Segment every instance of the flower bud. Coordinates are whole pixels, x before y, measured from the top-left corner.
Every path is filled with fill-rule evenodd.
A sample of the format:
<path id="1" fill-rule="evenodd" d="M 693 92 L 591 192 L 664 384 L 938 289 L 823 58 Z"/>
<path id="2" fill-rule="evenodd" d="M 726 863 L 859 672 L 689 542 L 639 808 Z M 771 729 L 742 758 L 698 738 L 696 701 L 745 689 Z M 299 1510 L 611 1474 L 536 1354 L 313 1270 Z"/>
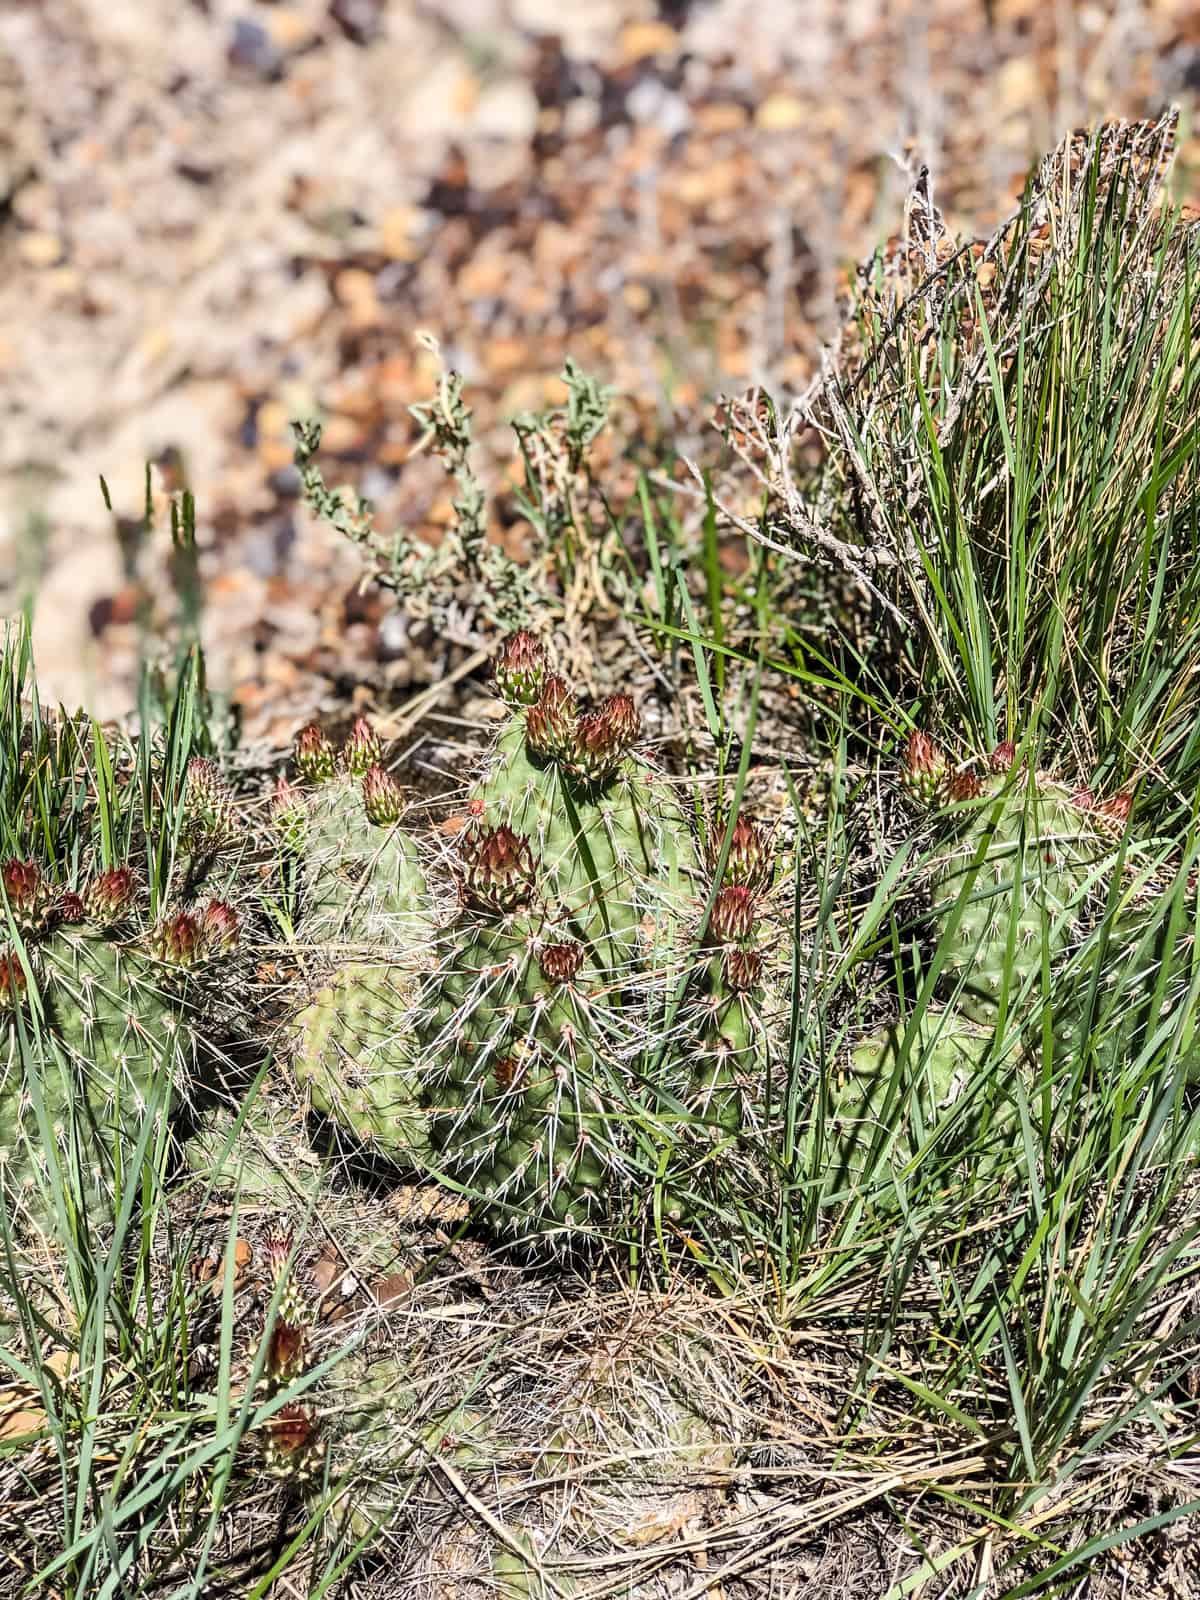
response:
<path id="1" fill-rule="evenodd" d="M 1124 791 L 1092 806 L 1093 815 L 1118 829 L 1123 829 L 1131 813 L 1133 801 L 1132 791 Z"/>
<path id="2" fill-rule="evenodd" d="M 403 807 L 402 790 L 395 778 L 376 765 L 371 767 L 362 777 L 362 791 L 365 810 L 369 821 L 376 826 L 392 826 L 399 820 Z"/>
<path id="3" fill-rule="evenodd" d="M 623 757 L 635 743 L 640 733 L 640 719 L 635 703 L 628 695 L 614 695 L 605 700 L 598 708 L 578 718 L 573 749 L 567 759 L 568 769 L 586 782 L 605 782 L 614 776 Z"/>
<path id="4" fill-rule="evenodd" d="M 947 773 L 946 759 L 939 745 L 923 732 L 915 729 L 910 736 L 900 774 L 901 785 L 913 800 L 926 804 L 932 804 L 938 796 Z"/>
<path id="5" fill-rule="evenodd" d="M 526 715 L 526 739 L 529 751 L 545 759 L 564 759 L 574 749 L 577 714 L 569 687 L 563 677 L 553 676 L 545 680 L 536 703 L 531 706 Z"/>
<path id="6" fill-rule="evenodd" d="M 302 1482 L 314 1476 L 320 1468 L 324 1453 L 324 1442 L 320 1436 L 315 1413 L 311 1407 L 299 1402 L 288 1402 L 265 1421 L 264 1466 L 270 1476 L 292 1482 Z"/>
<path id="7" fill-rule="evenodd" d="M 717 943 L 742 943 L 750 937 L 754 929 L 757 907 L 756 897 L 746 885 L 729 884 L 720 889 L 714 899 L 709 921 L 709 936 Z"/>
<path id="8" fill-rule="evenodd" d="M 528 902 L 533 892 L 535 881 L 533 856 L 527 840 L 504 825 L 494 828 L 474 830 L 465 837 L 461 849 L 460 886 L 464 902 L 478 910 L 507 913 Z"/>
<path id="9" fill-rule="evenodd" d="M 528 630 L 520 630 L 505 640 L 495 665 L 494 676 L 497 691 L 509 704 L 531 706 L 538 700 L 546 675 L 547 663 L 545 649 Z"/>
<path id="10" fill-rule="evenodd" d="M 739 816 L 731 832 L 723 882 L 758 889 L 762 888 L 770 876 L 772 863 L 770 849 L 762 830 L 748 818 Z M 724 842 L 724 832 L 714 828 L 710 837 L 707 855 L 709 870 L 715 872 Z"/>
<path id="11" fill-rule="evenodd" d="M 759 987 L 763 966 L 763 957 L 761 951 L 731 946 L 724 951 L 723 964 L 725 980 L 729 988 L 736 992 L 743 992 Z"/>
<path id="12" fill-rule="evenodd" d="M 152 940 L 153 952 L 160 961 L 177 967 L 190 967 L 205 953 L 205 942 L 201 927 L 195 918 L 185 912 L 180 912 L 167 919 L 156 928 Z"/>
<path id="13" fill-rule="evenodd" d="M 203 952 L 206 956 L 225 956 L 236 948 L 240 934 L 240 920 L 235 910 L 226 901 L 212 900 L 205 908 L 200 922 L 202 936 Z"/>
<path id="14" fill-rule="evenodd" d="M 370 769 L 378 766 L 382 758 L 382 744 L 367 718 L 359 716 L 355 721 L 344 743 L 341 758 L 343 767 L 351 776 L 362 778 Z"/>
<path id="15" fill-rule="evenodd" d="M 228 839 L 234 830 L 235 811 L 232 796 L 215 763 L 209 759 L 196 757 L 189 762 L 184 787 L 182 836 L 188 848 L 215 848 Z"/>
<path id="16" fill-rule="evenodd" d="M 87 917 L 85 905 L 82 896 L 73 891 L 64 891 L 60 898 L 58 908 L 58 916 L 60 921 L 69 925 L 79 924 L 85 921 Z"/>
<path id="17" fill-rule="evenodd" d="M 994 774 L 1003 774 L 1010 771 L 1016 759 L 1016 743 L 1010 739 L 998 744 L 991 752 L 988 758 L 988 768 Z"/>
<path id="18" fill-rule="evenodd" d="M 294 842 L 298 840 L 304 826 L 306 813 L 303 797 L 300 791 L 281 773 L 277 778 L 270 804 L 270 816 L 273 827 L 284 840 Z"/>
<path id="19" fill-rule="evenodd" d="M 331 742 L 317 725 L 311 724 L 303 729 L 296 739 L 294 758 L 297 770 L 302 780 L 310 784 L 317 784 L 333 779 L 335 768 L 335 753 Z"/>
<path id="20" fill-rule="evenodd" d="M 24 970 L 15 953 L 8 952 L 0 956 L 0 1014 L 15 1011 L 24 1000 L 27 988 L 27 982 Z"/>
<path id="21" fill-rule="evenodd" d="M 579 942 L 571 940 L 548 944 L 541 949 L 539 961 L 542 974 L 547 981 L 559 985 L 571 983 L 582 968 L 585 956 L 584 948 Z"/>
<path id="22" fill-rule="evenodd" d="M 132 908 L 135 891 L 135 879 L 130 867 L 122 866 L 109 869 L 102 873 L 85 888 L 83 899 L 84 910 L 88 921 L 103 929 L 119 924 Z"/>
<path id="23" fill-rule="evenodd" d="M 972 801 L 981 797 L 983 793 L 983 782 L 977 774 L 967 770 L 960 770 L 951 774 L 947 784 L 947 797 L 951 803 L 963 803 Z"/>
<path id="24" fill-rule="evenodd" d="M 301 1371 L 304 1363 L 307 1325 L 312 1321 L 312 1314 L 296 1284 L 291 1263 L 294 1235 L 284 1226 L 271 1226 L 263 1242 L 264 1265 L 271 1282 L 272 1297 L 277 1295 L 275 1320 L 269 1335 L 265 1368 L 268 1378 L 277 1382 L 288 1382 Z"/>
<path id="25" fill-rule="evenodd" d="M 37 937 L 48 929 L 56 909 L 56 897 L 36 861 L 10 858 L 0 866 L 0 882 L 3 886 L 4 897 L 14 922 L 23 937 Z"/>

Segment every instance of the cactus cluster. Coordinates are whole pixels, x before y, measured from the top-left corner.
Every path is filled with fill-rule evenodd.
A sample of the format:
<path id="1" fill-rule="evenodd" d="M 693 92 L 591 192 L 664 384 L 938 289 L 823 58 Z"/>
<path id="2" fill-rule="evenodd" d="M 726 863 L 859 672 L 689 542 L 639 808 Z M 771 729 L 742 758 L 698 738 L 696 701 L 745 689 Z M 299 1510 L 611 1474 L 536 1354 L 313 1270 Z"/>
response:
<path id="1" fill-rule="evenodd" d="M 0 866 L 5 905 L 22 942 L 0 953 L 0 1013 L 0 1183 L 11 1215 L 26 1229 L 47 1229 L 53 1213 L 50 1149 L 56 1150 L 58 1171 L 80 1170 L 85 1181 L 75 1200 L 92 1213 L 107 1214 L 149 1116 L 165 1117 L 190 1084 L 196 1040 L 188 1022 L 196 986 L 235 949 L 239 937 L 239 915 L 219 898 L 149 923 L 137 879 L 127 866 L 96 872 L 80 891 L 61 891 L 35 861 L 11 859 Z"/>
<path id="2" fill-rule="evenodd" d="M 511 710 L 449 848 L 422 843 L 397 825 L 398 804 L 372 819 L 377 751 L 357 778 L 352 752 L 337 756 L 315 731 L 302 734 L 296 766 L 308 785 L 306 818 L 288 823 L 292 838 L 326 827 L 311 892 L 323 934 L 330 907 L 362 906 L 344 926 L 346 956 L 298 1019 L 295 1069 L 315 1104 L 377 1154 L 459 1184 L 519 1226 L 586 1225 L 610 1210 L 649 1116 L 669 1114 L 736 1135 L 740 1120 L 740 1081 L 762 1057 L 760 907 L 771 869 L 765 842 L 749 822 L 736 825 L 720 887 L 670 784 L 636 754 L 641 719 L 625 694 L 582 708 L 529 633 L 508 640 L 495 679 Z M 389 938 L 378 938 L 370 920 L 391 913 Z M 703 911 L 712 893 L 707 933 L 702 940 Z"/>
<path id="3" fill-rule="evenodd" d="M 1063 954 L 1091 895 L 1105 887 L 1116 857 L 1116 840 L 1130 812 L 1130 796 L 1125 793 L 1099 803 L 1088 789 L 1070 789 L 1047 774 L 1018 765 L 1015 745 L 1009 740 L 992 750 L 983 773 L 968 768 L 952 771 L 940 747 L 918 731 L 910 737 L 900 780 L 907 791 L 927 803 L 942 802 L 951 831 L 933 872 L 934 927 L 939 936 L 943 976 L 962 1015 L 982 1024 L 994 1023 L 1003 992 L 1011 1009 L 1026 1009 L 1039 994 L 1044 963 Z"/>
<path id="4" fill-rule="evenodd" d="M 1105 892 L 1131 805 L 1128 793 L 1103 802 L 1018 762 L 1015 742 L 1005 740 L 977 765 L 954 766 L 935 739 L 919 729 L 910 736 L 898 773 L 899 788 L 934 833 L 936 844 L 928 872 L 930 945 L 937 950 L 944 1003 L 907 1022 L 854 1040 L 826 1075 L 809 1138 L 809 1152 L 838 1188 L 852 1183 L 867 1168 L 872 1144 L 884 1138 L 905 1162 L 952 1117 L 975 1180 L 1001 1171 L 989 1152 L 1007 1148 L 997 1137 L 997 1119 L 1015 1127 L 1016 1107 L 1004 1091 L 1025 1048 L 1019 1026 L 1000 1028 L 1004 1015 L 1018 1025 L 1047 1003 L 1059 1034 L 1074 1023 L 1074 998 L 1043 991 L 1043 973 L 1052 973 L 1079 934 L 1081 921 L 1096 891 Z M 1006 1068 L 995 1076 L 998 1092 L 973 1098 L 971 1086 L 988 1065 Z"/>

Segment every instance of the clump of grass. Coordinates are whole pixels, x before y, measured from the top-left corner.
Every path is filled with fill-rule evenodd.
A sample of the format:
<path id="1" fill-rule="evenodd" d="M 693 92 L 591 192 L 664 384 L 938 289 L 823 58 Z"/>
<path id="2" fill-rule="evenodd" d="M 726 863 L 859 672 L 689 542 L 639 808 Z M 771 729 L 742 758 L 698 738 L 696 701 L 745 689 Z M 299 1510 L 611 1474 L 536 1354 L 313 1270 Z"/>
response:
<path id="1" fill-rule="evenodd" d="M 1189 1474 L 1175 1474 L 1175 1500 L 1147 1520 L 1136 1512 L 1138 1489 L 1187 1451 L 1197 1418 L 1181 1387 L 1196 1360 L 1194 1174 L 1200 1143 L 1196 1051 L 1197 674 L 1200 670 L 1194 278 L 1200 235 L 1167 204 L 1162 188 L 1174 125 L 1170 119 L 1072 138 L 1034 174 L 1018 214 L 988 241 L 958 246 L 922 207 L 902 253 L 864 275 L 843 349 L 816 392 L 791 411 L 757 400 L 740 408 L 741 446 L 766 490 L 761 522 L 725 517 L 774 558 L 846 573 L 872 595 L 885 646 L 822 676 L 837 689 L 842 722 L 829 743 L 836 776 L 823 826 L 798 839 L 792 1039 L 756 1148 L 771 1153 L 756 1206 L 731 1194 L 704 1234 L 713 1270 L 742 1277 L 757 1257 L 788 1318 L 811 1316 L 860 1350 L 861 1372 L 843 1413 L 850 1441 L 891 1405 L 989 1460 L 991 1487 L 943 1492 L 975 1529 L 911 1571 L 896 1595 L 936 1578 L 977 1596 L 1066 1591 L 1108 1551 L 1198 1508 Z M 1078 919 L 1068 949 L 1045 922 L 1041 967 L 1022 1005 L 1002 1018 L 950 1117 L 922 1135 L 905 1116 L 905 1054 L 917 1058 L 953 961 L 956 925 L 930 928 L 919 894 L 941 846 L 895 803 L 895 736 L 919 726 L 937 732 L 957 769 L 1009 739 L 1081 794 L 1120 795 L 1121 867 Z M 820 1131 L 846 1050 L 882 1017 L 900 1017 L 906 1044 L 863 1167 L 846 1181 L 821 1153 Z M 820 474 L 805 482 L 794 467 L 795 440 L 815 426 L 826 445 Z M 865 725 L 884 743 L 865 773 L 846 758 Z M 693 632 L 699 659 L 727 647 Z M 1083 1022 L 1064 1037 L 1057 1020 L 1072 1008 Z"/>

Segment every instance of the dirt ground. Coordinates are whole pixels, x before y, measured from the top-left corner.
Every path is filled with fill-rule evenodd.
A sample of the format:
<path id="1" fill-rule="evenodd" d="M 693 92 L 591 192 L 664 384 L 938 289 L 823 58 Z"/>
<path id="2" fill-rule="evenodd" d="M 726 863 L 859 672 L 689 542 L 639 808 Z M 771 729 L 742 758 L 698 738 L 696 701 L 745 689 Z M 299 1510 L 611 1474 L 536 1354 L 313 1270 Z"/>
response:
<path id="1" fill-rule="evenodd" d="M 718 391 L 803 384 L 833 323 L 845 265 L 898 227 L 910 174 L 925 162 L 952 222 L 978 228 L 1007 209 L 1030 161 L 1076 123 L 1183 106 L 1179 183 L 1187 194 L 1200 158 L 1191 109 L 1200 79 L 1200 12 L 1191 0 L 922 0 L 240 0 L 5 0 L 0 7 L 0 582 L 7 611 L 36 591 L 38 666 L 46 693 L 112 715 L 130 706 L 141 628 L 171 623 L 167 536 L 139 536 L 146 459 L 159 497 L 186 480 L 197 494 L 212 682 L 233 693 L 249 734 L 282 745 L 298 723 L 360 681 L 382 700 L 399 700 L 423 674 L 385 597 L 358 593 L 359 557 L 298 506 L 288 419 L 321 414 L 328 475 L 353 481 L 376 501 L 384 525 L 435 537 L 450 513 L 444 476 L 428 457 L 409 458 L 417 431 L 406 407 L 430 394 L 435 366 L 413 336 L 428 329 L 468 380 L 485 462 L 502 476 L 514 455 L 505 417 L 556 398 L 567 353 L 621 389 L 617 439 L 669 437 L 695 447 Z M 111 487 L 115 520 L 101 500 L 100 474 Z"/>

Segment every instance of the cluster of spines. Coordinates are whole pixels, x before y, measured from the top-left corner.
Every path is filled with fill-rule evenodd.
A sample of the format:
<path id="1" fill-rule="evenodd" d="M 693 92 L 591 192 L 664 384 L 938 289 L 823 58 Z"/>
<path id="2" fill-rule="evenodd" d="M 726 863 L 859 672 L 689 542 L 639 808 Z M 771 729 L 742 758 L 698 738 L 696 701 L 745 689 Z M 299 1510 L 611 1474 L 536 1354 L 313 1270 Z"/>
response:
<path id="1" fill-rule="evenodd" d="M 296 738 L 293 761 L 302 786 L 312 790 L 330 782 L 340 773 L 359 785 L 365 817 L 374 826 L 389 828 L 398 822 L 403 810 L 402 790 L 396 779 L 382 767 L 383 749 L 381 740 L 366 716 L 356 718 L 339 752 L 317 724 L 306 726 Z M 281 775 L 277 782 L 271 805 L 272 819 L 278 832 L 286 839 L 299 843 L 305 819 L 303 792 Z"/>
<path id="2" fill-rule="evenodd" d="M 741 993 L 758 988 L 762 977 L 764 955 L 758 946 L 759 920 L 763 898 L 769 889 L 774 870 L 773 853 L 762 829 L 748 818 L 739 816 L 730 831 L 723 875 L 714 895 L 708 921 L 708 942 L 721 950 L 724 979 L 730 990 Z M 707 856 L 708 869 L 715 875 L 725 843 L 725 835 L 719 830 L 711 838 Z"/>
<path id="3" fill-rule="evenodd" d="M 21 937 L 37 944 L 60 926 L 88 926 L 107 936 L 122 929 L 133 916 L 138 900 L 138 882 L 131 868 L 125 865 L 108 868 L 93 876 L 80 892 L 55 888 L 36 861 L 10 858 L 0 865 L 0 877 L 9 911 Z M 149 949 L 157 959 L 173 966 L 189 967 L 210 958 L 228 955 L 237 946 L 241 931 L 239 915 L 228 902 L 214 897 L 198 912 L 178 911 L 162 919 L 149 933 Z M 25 991 L 24 973 L 14 955 L 3 956 L 7 979 L 0 979 L 8 1002 L 0 998 L 0 1009 L 12 1009 L 13 997 Z"/>
<path id="4" fill-rule="evenodd" d="M 550 672 L 545 650 L 530 633 L 521 630 L 505 641 L 495 667 L 495 683 L 500 694 L 510 705 L 526 708 L 525 727 L 527 748 L 539 759 L 560 764 L 581 785 L 604 785 L 616 775 L 625 756 L 632 750 L 641 733 L 640 715 L 632 698 L 625 694 L 610 695 L 592 709 L 581 710 L 565 678 Z"/>
<path id="5" fill-rule="evenodd" d="M 297 1286 L 293 1264 L 294 1238 L 290 1231 L 278 1225 L 269 1229 L 262 1244 L 271 1298 L 275 1306 L 274 1316 L 264 1330 L 260 1387 L 265 1397 L 273 1397 L 301 1376 L 308 1364 L 309 1331 L 313 1321 L 312 1309 Z M 324 1461 L 325 1443 L 314 1408 L 302 1401 L 288 1401 L 261 1425 L 260 1439 L 264 1469 L 269 1476 L 294 1484 L 302 1484 L 317 1475 Z"/>

